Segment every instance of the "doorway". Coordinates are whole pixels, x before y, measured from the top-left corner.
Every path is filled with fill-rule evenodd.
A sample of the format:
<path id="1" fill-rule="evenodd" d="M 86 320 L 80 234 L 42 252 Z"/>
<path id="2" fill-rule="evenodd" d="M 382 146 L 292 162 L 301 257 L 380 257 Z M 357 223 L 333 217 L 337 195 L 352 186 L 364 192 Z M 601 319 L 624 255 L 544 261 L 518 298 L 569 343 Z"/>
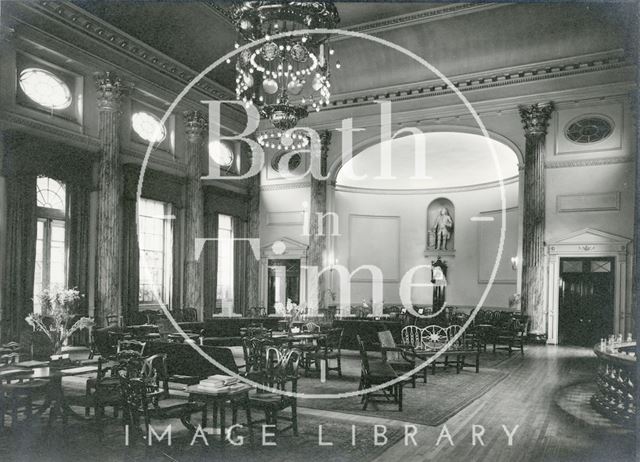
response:
<path id="1" fill-rule="evenodd" d="M 602 338 L 607 336 L 614 332 L 614 312 L 615 298 L 614 283 L 615 279 L 614 270 L 614 257 L 595 257 L 593 258 L 560 258 L 558 339 L 560 344 L 566 344 L 584 346 L 593 346 Z"/>
<path id="2" fill-rule="evenodd" d="M 269 315 L 276 312 L 275 306 L 278 304 L 286 305 L 288 298 L 293 303 L 300 305 L 300 279 L 301 261 L 298 259 L 268 259 L 268 303 L 267 307 Z"/>

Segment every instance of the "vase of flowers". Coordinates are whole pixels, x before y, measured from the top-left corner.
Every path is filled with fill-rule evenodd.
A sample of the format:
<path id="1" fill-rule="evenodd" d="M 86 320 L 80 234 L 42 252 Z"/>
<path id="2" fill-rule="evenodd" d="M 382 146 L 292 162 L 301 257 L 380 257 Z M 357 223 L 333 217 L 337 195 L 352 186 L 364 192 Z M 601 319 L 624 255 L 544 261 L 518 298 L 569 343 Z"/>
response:
<path id="1" fill-rule="evenodd" d="M 72 289 L 63 289 L 54 291 L 44 290 L 38 296 L 41 307 L 41 313 L 32 313 L 24 319 L 36 331 L 42 331 L 47 337 L 52 345 L 54 355 L 59 355 L 63 347 L 73 333 L 79 330 L 93 326 L 94 322 L 91 318 L 83 317 L 71 324 L 77 314 L 80 301 L 83 297 L 76 288 Z"/>

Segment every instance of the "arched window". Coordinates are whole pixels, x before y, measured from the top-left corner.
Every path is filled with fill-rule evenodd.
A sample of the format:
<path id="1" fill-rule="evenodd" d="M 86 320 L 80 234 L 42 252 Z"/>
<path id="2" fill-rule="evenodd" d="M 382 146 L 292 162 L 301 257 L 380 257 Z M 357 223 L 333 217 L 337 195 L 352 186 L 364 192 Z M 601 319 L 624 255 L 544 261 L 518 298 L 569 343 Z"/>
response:
<path id="1" fill-rule="evenodd" d="M 54 290 L 66 287 L 67 264 L 66 253 L 65 225 L 66 191 L 64 184 L 54 179 L 46 177 L 38 177 L 36 185 L 37 220 L 36 257 L 34 279 L 34 311 L 39 313 L 40 309 L 38 295 L 44 290 Z"/>
<path id="2" fill-rule="evenodd" d="M 37 180 L 37 206 L 40 207 L 64 211 L 65 209 L 66 196 L 65 187 L 62 183 L 47 177 L 39 177 Z"/>

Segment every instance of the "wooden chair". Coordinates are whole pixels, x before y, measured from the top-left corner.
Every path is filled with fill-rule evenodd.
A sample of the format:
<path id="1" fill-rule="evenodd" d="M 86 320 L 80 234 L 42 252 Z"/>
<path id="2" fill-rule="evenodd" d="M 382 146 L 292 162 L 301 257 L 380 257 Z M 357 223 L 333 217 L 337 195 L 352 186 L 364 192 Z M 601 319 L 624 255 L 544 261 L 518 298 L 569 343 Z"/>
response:
<path id="1" fill-rule="evenodd" d="M 146 345 L 146 342 L 135 340 L 119 340 L 117 346 L 117 350 L 116 354 L 119 355 L 125 351 L 129 351 L 138 354 L 141 358 L 144 353 L 144 349 Z"/>
<path id="2" fill-rule="evenodd" d="M 317 324 L 313 322 L 306 322 L 308 323 L 304 324 L 302 330 L 306 332 L 313 333 L 320 332 L 321 330 L 320 326 Z"/>
<path id="3" fill-rule="evenodd" d="M 382 357 L 383 361 L 390 365 L 395 371 L 404 373 L 411 372 L 416 368 L 416 355 L 413 346 L 397 346 L 391 332 L 387 330 L 378 332 L 378 337 L 380 342 Z M 415 374 L 410 375 L 413 388 L 416 388 Z M 426 372 L 423 377 L 426 384 Z"/>
<path id="4" fill-rule="evenodd" d="M 446 329 L 437 325 L 430 325 L 422 328 L 422 344 L 425 350 L 435 352 L 441 349 L 446 343 L 448 339 Z M 449 365 L 449 359 L 447 353 L 441 356 L 443 360 L 431 362 L 432 374 L 435 374 L 437 365 L 441 365 L 445 370 Z"/>
<path id="5" fill-rule="evenodd" d="M 43 396 L 47 394 L 49 382 L 48 380 L 36 379 L 32 377 L 34 371 L 26 369 L 22 370 L 10 369 L 0 370 L 0 432 L 4 431 L 4 421 L 6 412 L 10 412 L 11 418 L 11 427 L 14 428 L 18 425 L 18 415 L 21 409 L 24 415 L 24 423 L 31 426 L 33 414 L 33 400 L 38 396 Z"/>
<path id="6" fill-rule="evenodd" d="M 509 355 L 511 355 L 514 349 L 519 349 L 522 355 L 524 352 L 524 346 L 527 334 L 529 322 L 529 317 L 525 315 L 514 315 L 511 319 L 507 327 L 496 331 L 493 341 L 493 353 L 498 349 L 503 349 L 507 350 Z"/>
<path id="7" fill-rule="evenodd" d="M 410 325 L 404 327 L 401 332 L 401 337 L 403 345 L 411 346 L 415 349 L 423 349 L 422 338 L 422 329 L 415 325 Z"/>
<path id="8" fill-rule="evenodd" d="M 361 362 L 361 375 L 360 379 L 359 390 L 366 390 L 374 386 L 385 384 L 390 381 L 396 379 L 398 375 L 389 364 L 381 361 L 377 362 L 370 362 L 366 348 L 361 338 L 357 335 L 357 340 L 359 347 Z M 384 402 L 392 401 L 398 404 L 398 410 L 401 412 L 403 408 L 403 388 L 404 380 L 393 385 L 383 388 L 381 392 L 368 392 L 362 395 L 363 410 L 366 410 L 370 402 L 375 402 L 377 398 L 384 398 Z"/>
<path id="9" fill-rule="evenodd" d="M 155 355 L 146 360 L 136 357 L 132 357 L 116 366 L 115 373 L 120 381 L 125 423 L 138 434 L 144 436 L 148 435 L 150 423 L 153 419 L 163 420 L 175 418 L 179 418 L 183 424 L 193 434 L 197 428 L 191 423 L 191 416 L 196 413 L 202 413 L 202 422 L 206 422 L 207 413 L 206 404 L 192 401 L 176 403 L 166 406 L 162 406 L 162 400 L 168 396 L 168 388 L 160 383 L 166 384 L 166 355 Z M 144 433 L 140 429 L 140 420 L 144 421 Z"/>
<path id="10" fill-rule="evenodd" d="M 300 351 L 296 349 L 286 349 L 280 350 L 274 347 L 267 347 L 265 354 L 265 368 L 261 378 L 260 383 L 277 390 L 287 391 L 297 393 L 298 368 L 302 356 Z M 259 392 L 249 397 L 250 407 L 265 412 L 264 420 L 253 421 L 251 425 L 262 423 L 275 426 L 277 432 L 282 432 L 291 428 L 294 436 L 298 436 L 297 409 L 297 398 L 270 392 Z M 291 422 L 291 424 L 278 430 L 277 426 L 278 418 Z M 291 417 L 279 417 L 279 413 L 286 408 L 291 408 Z"/>
<path id="11" fill-rule="evenodd" d="M 341 348 L 344 329 L 340 328 L 329 329 L 325 338 L 319 342 L 317 351 L 315 354 L 315 361 L 317 370 L 320 370 L 320 362 L 324 360 L 326 368 L 325 370 L 328 378 L 330 371 L 337 371 L 339 377 L 342 377 L 341 358 Z M 330 364 L 330 360 L 336 360 L 336 365 L 332 367 Z"/>
<path id="12" fill-rule="evenodd" d="M 198 320 L 198 313 L 196 309 L 192 307 L 188 307 L 183 310 L 182 319 L 183 322 L 197 322 Z"/>

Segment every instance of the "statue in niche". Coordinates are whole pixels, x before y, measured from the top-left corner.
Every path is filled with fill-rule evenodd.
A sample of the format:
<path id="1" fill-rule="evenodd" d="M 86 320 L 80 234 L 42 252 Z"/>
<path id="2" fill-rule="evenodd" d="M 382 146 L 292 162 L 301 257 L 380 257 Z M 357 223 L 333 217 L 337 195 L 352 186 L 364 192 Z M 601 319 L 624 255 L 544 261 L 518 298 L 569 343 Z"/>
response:
<path id="1" fill-rule="evenodd" d="M 442 207 L 435 221 L 433 229 L 435 236 L 435 244 L 434 249 L 439 250 L 447 250 L 447 244 L 451 236 L 453 228 L 453 221 L 446 207 Z"/>

